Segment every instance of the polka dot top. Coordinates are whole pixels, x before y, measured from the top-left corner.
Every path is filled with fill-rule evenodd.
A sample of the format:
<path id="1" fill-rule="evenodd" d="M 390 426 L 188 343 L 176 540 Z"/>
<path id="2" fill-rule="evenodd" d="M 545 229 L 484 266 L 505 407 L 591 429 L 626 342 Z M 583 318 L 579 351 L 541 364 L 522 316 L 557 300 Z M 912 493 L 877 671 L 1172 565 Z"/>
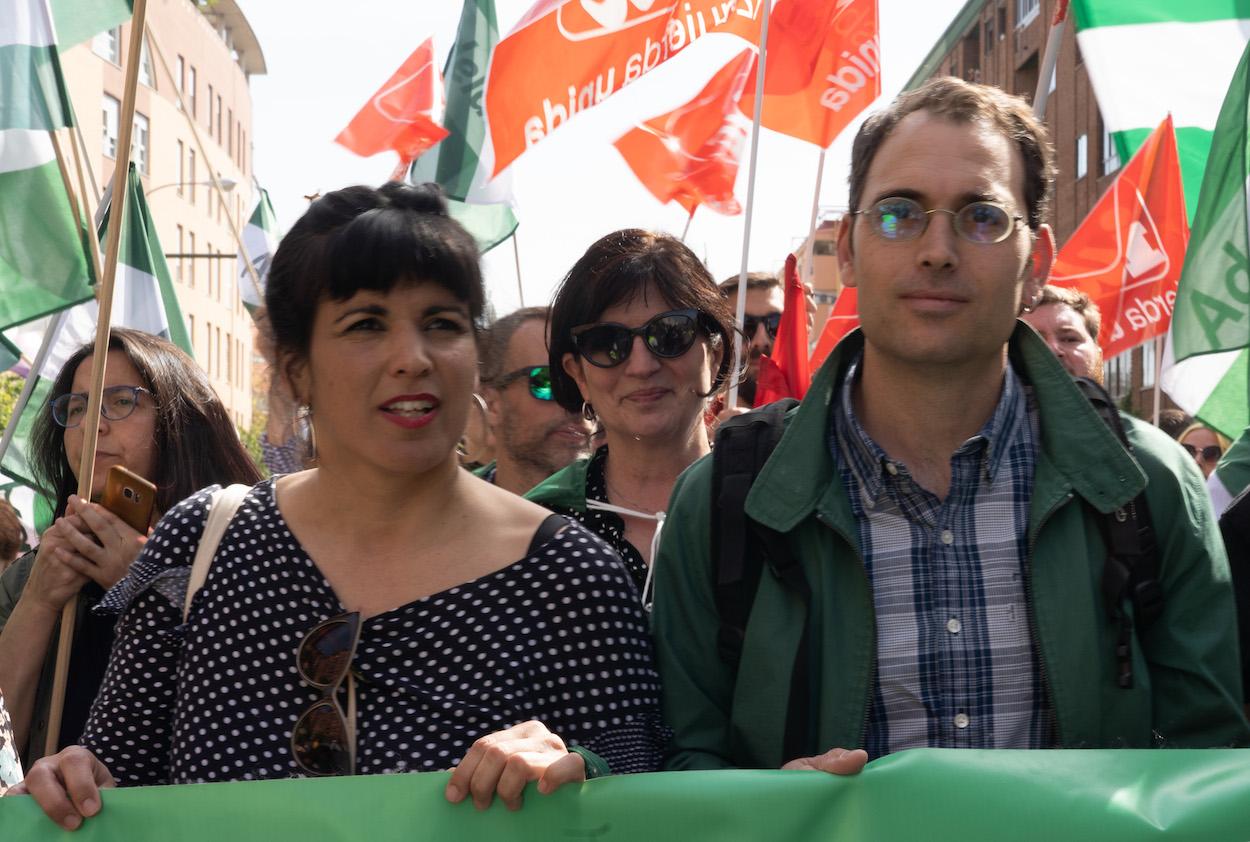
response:
<path id="1" fill-rule="evenodd" d="M 364 620 L 352 668 L 357 677 L 357 769 L 360 774 L 444 770 L 454 766 L 476 738 L 530 719 L 538 719 L 567 743 L 593 750 L 618 773 L 658 769 L 664 737 L 658 711 L 659 682 L 635 587 L 616 554 L 588 530 L 573 522 L 525 557 L 496 572 Z M 277 508 L 272 480 L 259 484 L 248 495 L 226 531 L 205 584 L 194 597 L 188 622 L 181 622 L 189 568 L 204 525 L 211 487 L 178 504 L 163 517 L 128 576 L 106 595 L 99 609 L 119 612 L 115 647 L 81 741 L 106 764 L 122 786 L 302 776 L 289 744 L 296 720 L 321 694 L 299 678 L 295 650 L 309 628 L 345 611 L 323 576 L 293 536 Z"/>
<path id="2" fill-rule="evenodd" d="M 639 550 L 625 538 L 625 523 L 623 517 L 615 512 L 593 509 L 578 510 L 555 505 L 543 504 L 549 509 L 576 519 L 609 544 L 621 557 L 634 580 L 636 586 L 641 592 L 647 576 L 648 568 Z M 585 499 L 611 503 L 608 497 L 605 472 L 609 446 L 605 444 L 596 449 L 587 466 Z"/>

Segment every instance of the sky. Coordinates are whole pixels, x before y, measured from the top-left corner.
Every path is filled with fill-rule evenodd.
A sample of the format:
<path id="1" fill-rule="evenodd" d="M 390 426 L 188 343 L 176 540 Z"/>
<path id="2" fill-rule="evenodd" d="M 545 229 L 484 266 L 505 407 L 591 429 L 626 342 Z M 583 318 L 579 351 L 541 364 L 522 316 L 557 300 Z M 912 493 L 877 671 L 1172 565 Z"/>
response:
<path id="1" fill-rule="evenodd" d="M 394 0 L 299 0 L 238 0 L 261 45 L 269 73 L 252 78 L 254 175 L 269 192 L 283 231 L 308 207 L 304 196 L 355 184 L 381 185 L 395 167 L 396 157 L 387 153 L 363 159 L 332 142 L 335 136 L 420 43 L 432 35 L 440 67 L 453 43 L 461 4 L 440 0 L 399 3 Z M 500 316 L 521 305 L 546 304 L 559 280 L 592 242 L 613 230 L 635 226 L 682 235 L 688 216 L 677 204 L 661 205 L 640 184 L 611 144 L 616 132 L 608 113 L 612 100 L 578 116 L 523 155 L 511 169 L 520 225 L 515 243 L 505 242 L 485 255 L 483 264 L 489 298 Z M 774 271 L 807 236 L 820 153 L 818 147 L 765 130 L 761 130 L 748 254 L 749 269 Z M 880 0 L 882 102 L 894 97 L 959 10 L 965 0 Z M 742 265 L 745 215 L 722 216 L 700 207 L 692 221 L 685 241 L 719 280 L 737 274 Z M 826 154 L 819 200 L 823 213 L 834 213 L 846 203 L 850 147 L 859 119 L 837 138 Z M 648 118 L 679 105 L 702 85 L 686 91 L 645 77 L 616 95 L 654 107 Z M 497 0 L 497 16 L 503 38 L 534 0 Z M 745 206 L 748 190 L 750 142 L 748 137 L 735 194 Z"/>

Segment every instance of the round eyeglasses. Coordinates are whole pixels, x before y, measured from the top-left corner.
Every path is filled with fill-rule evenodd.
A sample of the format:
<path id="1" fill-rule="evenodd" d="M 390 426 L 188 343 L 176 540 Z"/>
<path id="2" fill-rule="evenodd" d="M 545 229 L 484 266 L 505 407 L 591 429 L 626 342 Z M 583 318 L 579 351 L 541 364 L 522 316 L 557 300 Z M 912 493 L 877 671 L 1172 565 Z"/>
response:
<path id="1" fill-rule="evenodd" d="M 527 378 L 529 393 L 536 399 L 543 401 L 550 401 L 554 399 L 550 369 L 549 365 L 542 365 L 522 368 L 503 374 L 495 381 L 498 389 L 504 389 L 521 378 Z"/>
<path id="2" fill-rule="evenodd" d="M 120 421 L 129 417 L 139 405 L 139 393 L 145 394 L 152 400 L 152 394 L 146 387 L 119 385 L 103 389 L 101 405 L 101 413 L 104 418 L 111 421 Z M 57 424 L 67 429 L 79 426 L 87 411 L 88 397 L 86 393 L 68 393 L 57 398 L 51 402 L 52 417 Z"/>
<path id="3" fill-rule="evenodd" d="M 1017 223 L 1025 221 L 1023 216 L 1011 214 L 1000 205 L 986 201 L 973 201 L 954 211 L 944 208 L 926 209 L 915 200 L 903 197 L 888 197 L 877 202 L 870 208 L 851 213 L 863 217 L 875 233 L 883 239 L 891 241 L 909 241 L 922 236 L 927 228 L 932 214 L 943 213 L 951 215 L 954 231 L 963 239 L 976 244 L 994 244 L 1004 241 L 1014 232 Z"/>

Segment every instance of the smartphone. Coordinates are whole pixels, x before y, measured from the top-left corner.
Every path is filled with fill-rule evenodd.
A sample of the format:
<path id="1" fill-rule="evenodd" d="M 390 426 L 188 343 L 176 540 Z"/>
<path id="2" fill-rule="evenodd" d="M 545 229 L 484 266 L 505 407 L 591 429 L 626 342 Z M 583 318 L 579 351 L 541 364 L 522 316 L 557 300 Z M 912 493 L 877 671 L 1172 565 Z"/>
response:
<path id="1" fill-rule="evenodd" d="M 109 470 L 101 502 L 104 507 L 116 515 L 138 532 L 146 534 L 150 524 L 155 500 L 156 488 L 154 484 L 123 466 L 114 465 Z"/>

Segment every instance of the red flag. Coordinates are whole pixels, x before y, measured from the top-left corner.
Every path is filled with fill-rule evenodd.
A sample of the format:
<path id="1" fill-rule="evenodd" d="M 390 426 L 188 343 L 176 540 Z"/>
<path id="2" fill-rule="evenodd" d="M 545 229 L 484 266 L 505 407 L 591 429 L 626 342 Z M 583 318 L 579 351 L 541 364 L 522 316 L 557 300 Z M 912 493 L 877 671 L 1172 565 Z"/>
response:
<path id="1" fill-rule="evenodd" d="M 1107 359 L 1168 331 L 1189 235 L 1189 230 L 1173 123 L 1170 114 L 1142 145 L 1060 251 L 1048 282 L 1060 286 L 1077 288 L 1089 295 L 1102 311 L 1102 326 L 1098 340 Z"/>
<path id="2" fill-rule="evenodd" d="M 679 108 L 650 120 L 620 137 L 614 144 L 644 186 L 661 202 L 677 201 L 691 214 L 700 203 L 727 216 L 740 213 L 742 209 L 732 193 L 746 136 L 747 124 L 735 105 L 756 64 L 754 51 L 747 48 L 726 64 L 694 99 Z"/>
<path id="3" fill-rule="evenodd" d="M 786 397 L 803 398 L 810 383 L 806 289 L 799 279 L 796 257 L 792 254 L 787 256 L 784 275 L 785 283 L 785 305 L 774 342 L 772 356 L 761 356 L 756 391 L 755 406 L 761 406 Z"/>
<path id="4" fill-rule="evenodd" d="M 435 121 L 441 118 L 443 95 L 441 75 L 434 66 L 433 42 L 431 37 L 421 45 L 370 99 L 335 140 L 354 153 L 366 157 L 388 150 L 398 152 L 403 167 L 447 136 L 448 132 Z"/>
<path id="5" fill-rule="evenodd" d="M 877 0 L 787 0 L 770 16 L 765 79 L 765 91 L 761 125 L 826 149 L 840 132 L 880 95 L 880 57 Z M 739 104 L 745 114 L 753 115 L 755 78 L 750 79 Z M 813 22 L 831 18 L 833 22 L 817 28 Z"/>
<path id="6" fill-rule="evenodd" d="M 810 370 L 817 370 L 822 365 L 838 342 L 847 334 L 859 326 L 857 307 L 857 289 L 852 287 L 844 287 L 840 292 L 810 359 Z"/>

